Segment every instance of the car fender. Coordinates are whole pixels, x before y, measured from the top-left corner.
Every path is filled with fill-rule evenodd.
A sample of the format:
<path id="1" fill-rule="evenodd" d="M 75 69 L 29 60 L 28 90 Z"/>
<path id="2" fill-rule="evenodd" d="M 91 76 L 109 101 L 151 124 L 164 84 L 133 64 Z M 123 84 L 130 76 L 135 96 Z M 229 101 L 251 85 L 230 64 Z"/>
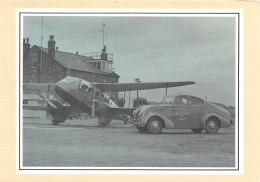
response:
<path id="1" fill-rule="evenodd" d="M 154 112 L 150 112 L 150 114 L 149 112 L 143 120 L 143 124 L 146 125 L 146 124 L 150 118 L 154 117 L 158 117 L 163 120 L 165 127 L 166 128 L 170 129 L 174 128 L 174 125 L 171 120 L 166 117 L 163 115 L 159 113 Z"/>
<path id="2" fill-rule="evenodd" d="M 202 119 L 201 123 L 204 128 L 205 128 L 205 124 L 208 118 L 212 117 L 216 117 L 220 122 L 220 127 L 222 128 L 229 127 L 230 125 L 230 121 L 229 121 L 220 115 L 219 115 L 215 113 L 207 113 Z"/>

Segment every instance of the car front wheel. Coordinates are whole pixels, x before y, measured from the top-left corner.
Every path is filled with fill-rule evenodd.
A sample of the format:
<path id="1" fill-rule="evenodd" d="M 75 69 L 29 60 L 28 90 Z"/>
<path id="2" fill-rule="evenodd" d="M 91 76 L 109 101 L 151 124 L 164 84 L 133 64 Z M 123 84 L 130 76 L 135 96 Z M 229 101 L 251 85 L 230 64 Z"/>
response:
<path id="1" fill-rule="evenodd" d="M 218 120 L 214 118 L 210 118 L 206 121 L 205 128 L 206 132 L 209 133 L 214 134 L 212 133 L 217 133 L 217 132 L 219 129 L 220 125 Z"/>
<path id="2" fill-rule="evenodd" d="M 147 131 L 152 134 L 157 134 L 161 132 L 163 128 L 163 121 L 160 119 L 156 117 L 154 117 L 150 119 L 149 120 L 147 124 Z"/>

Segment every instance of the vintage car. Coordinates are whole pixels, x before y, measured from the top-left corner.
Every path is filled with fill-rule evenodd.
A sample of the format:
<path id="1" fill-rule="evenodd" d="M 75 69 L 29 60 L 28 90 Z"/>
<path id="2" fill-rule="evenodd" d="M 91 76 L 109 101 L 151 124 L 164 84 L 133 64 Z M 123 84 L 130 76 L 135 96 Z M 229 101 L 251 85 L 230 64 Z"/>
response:
<path id="1" fill-rule="evenodd" d="M 146 132 L 154 134 L 161 132 L 163 128 L 172 129 L 191 129 L 195 133 L 201 133 L 204 129 L 208 133 L 215 133 L 221 128 L 226 128 L 230 127 L 231 123 L 231 117 L 230 113 L 226 109 L 215 104 L 204 100 L 194 96 L 183 94 L 182 95 L 172 96 L 168 96 L 164 98 L 162 104 L 141 106 L 134 111 L 133 116 L 134 124 L 140 132 Z"/>

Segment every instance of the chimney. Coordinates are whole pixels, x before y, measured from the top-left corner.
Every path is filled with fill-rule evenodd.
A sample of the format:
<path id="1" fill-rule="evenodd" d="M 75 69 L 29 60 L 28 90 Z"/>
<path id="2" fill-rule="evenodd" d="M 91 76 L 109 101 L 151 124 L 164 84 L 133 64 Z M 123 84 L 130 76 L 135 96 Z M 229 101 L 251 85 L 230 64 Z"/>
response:
<path id="1" fill-rule="evenodd" d="M 107 60 L 106 46 L 104 44 L 104 48 L 102 49 L 101 58 L 103 60 Z"/>
<path id="2" fill-rule="evenodd" d="M 50 35 L 49 38 L 50 36 L 50 40 L 48 42 L 48 53 L 49 57 L 54 58 L 55 58 L 55 44 L 56 42 L 54 40 L 54 35 Z"/>
<path id="3" fill-rule="evenodd" d="M 56 47 L 57 52 L 58 51 L 58 47 Z"/>
<path id="4" fill-rule="evenodd" d="M 27 38 L 25 39 L 24 37 L 23 42 L 23 58 L 24 62 L 26 60 L 28 60 L 29 56 L 30 49 L 29 38 Z"/>
<path id="5" fill-rule="evenodd" d="M 78 56 L 78 51 L 76 53 Z"/>

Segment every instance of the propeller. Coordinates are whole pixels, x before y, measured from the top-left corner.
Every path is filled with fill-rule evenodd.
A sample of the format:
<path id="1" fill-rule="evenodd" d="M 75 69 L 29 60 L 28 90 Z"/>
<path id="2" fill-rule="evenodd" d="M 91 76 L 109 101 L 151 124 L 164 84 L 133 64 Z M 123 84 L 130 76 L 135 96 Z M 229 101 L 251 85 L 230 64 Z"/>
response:
<path id="1" fill-rule="evenodd" d="M 57 109 L 56 105 L 52 103 L 49 99 L 45 98 L 41 93 L 37 93 L 40 97 L 44 99 L 49 105 L 55 109 Z"/>

